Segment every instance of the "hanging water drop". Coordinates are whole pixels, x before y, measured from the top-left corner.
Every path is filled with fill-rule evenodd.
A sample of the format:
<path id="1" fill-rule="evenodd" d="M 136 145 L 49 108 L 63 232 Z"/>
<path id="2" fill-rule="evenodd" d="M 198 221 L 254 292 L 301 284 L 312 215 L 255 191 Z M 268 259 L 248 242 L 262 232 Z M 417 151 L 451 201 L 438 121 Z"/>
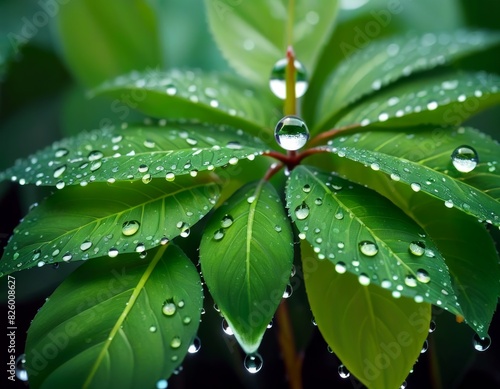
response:
<path id="1" fill-rule="evenodd" d="M 184 222 L 180 221 L 181 222 L 178 222 L 176 226 L 180 231 L 180 236 L 184 238 L 187 238 L 190 234 L 190 228 L 188 224 Z"/>
<path id="2" fill-rule="evenodd" d="M 223 318 L 222 321 L 222 328 L 225 334 L 229 335 L 231 336 L 235 334 L 229 325 L 225 318 Z"/>
<path id="3" fill-rule="evenodd" d="M 168 388 L 168 384 L 167 380 L 163 379 L 162 379 L 158 381 L 157 381 L 156 385 L 156 389 L 166 389 Z"/>
<path id="4" fill-rule="evenodd" d="M 342 274 L 346 272 L 347 270 L 345 263 L 341 262 L 338 262 L 335 266 L 335 271 L 336 269 L 337 273 Z"/>
<path id="5" fill-rule="evenodd" d="M 431 320 L 429 327 L 429 333 L 433 333 L 436 329 L 436 324 L 434 320 Z"/>
<path id="6" fill-rule="evenodd" d="M 132 236 L 138 232 L 140 225 L 139 221 L 134 220 L 130 220 L 132 221 L 127 221 L 123 223 L 122 228 L 122 234 L 126 236 Z"/>
<path id="7" fill-rule="evenodd" d="M 15 362 L 15 372 L 16 376 L 20 381 L 24 381 L 24 382 L 28 381 L 28 375 L 26 367 L 26 358 L 25 354 L 20 354 L 17 358 Z"/>
<path id="8" fill-rule="evenodd" d="M 110 248 L 108 251 L 108 255 L 110 258 L 114 258 L 118 256 L 119 253 L 118 249 L 114 248 Z"/>
<path id="9" fill-rule="evenodd" d="M 270 78 L 269 86 L 274 95 L 283 100 L 286 99 L 286 72 L 288 61 L 288 59 L 284 58 L 277 61 L 273 67 Z M 297 99 L 304 95 L 307 89 L 308 85 L 306 72 L 304 66 L 296 59 L 294 63 L 296 80 L 295 78 L 295 95 Z"/>
<path id="10" fill-rule="evenodd" d="M 364 286 L 368 286 L 370 283 L 370 279 L 366 274 L 362 273 L 361 273 L 358 278 L 359 283 Z"/>
<path id="11" fill-rule="evenodd" d="M 466 173 L 470 172 L 475 169 L 478 163 L 478 154 L 473 147 L 465 145 L 463 145 L 458 147 L 452 152 L 451 157 L 452 162 L 454 166 L 458 171 L 462 173 Z"/>
<path id="12" fill-rule="evenodd" d="M 426 352 L 427 352 L 429 346 L 427 338 L 424 342 L 420 353 L 422 354 Z"/>
<path id="13" fill-rule="evenodd" d="M 491 343 L 491 339 L 488 335 L 482 338 L 478 335 L 474 334 L 473 338 L 473 342 L 474 348 L 478 351 L 482 352 L 487 350 L 490 347 Z"/>
<path id="14" fill-rule="evenodd" d="M 301 202 L 303 203 L 295 208 L 295 214 L 297 218 L 297 219 L 302 220 L 306 219 L 309 216 L 310 210 L 308 206 L 305 202 Z"/>
<path id="15" fill-rule="evenodd" d="M 172 300 L 167 300 L 164 304 L 162 308 L 162 313 L 167 316 L 171 316 L 175 314 L 176 310 L 176 306 Z"/>
<path id="16" fill-rule="evenodd" d="M 261 370 L 261 369 L 263 365 L 263 360 L 261 356 L 257 353 L 252 353 L 254 354 L 249 354 L 245 357 L 244 364 L 244 365 L 246 369 L 249 373 L 254 374 Z"/>
<path id="17" fill-rule="evenodd" d="M 370 241 L 363 241 L 358 244 L 358 246 L 360 251 L 363 255 L 371 257 L 375 256 L 378 252 L 378 248 L 376 244 Z"/>
<path id="18" fill-rule="evenodd" d="M 293 292 L 293 288 L 291 284 L 287 284 L 287 285 L 284 292 L 282 297 L 286 299 L 290 297 L 292 297 L 291 296 Z"/>
<path id="19" fill-rule="evenodd" d="M 290 115 L 283 118 L 278 122 L 275 128 L 275 138 L 278 144 L 284 149 L 290 151 L 297 150 L 303 147 L 307 142 L 309 138 L 309 131 L 304 121 L 298 117 Z"/>
<path id="20" fill-rule="evenodd" d="M 201 340 L 196 336 L 193 340 L 191 344 L 188 349 L 188 352 L 192 354 L 196 353 L 200 350 L 201 346 Z"/>
<path id="21" fill-rule="evenodd" d="M 412 241 L 409 246 L 409 252 L 414 255 L 419 257 L 423 255 L 425 252 L 425 247 L 426 249 L 424 242 L 420 241 Z"/>
<path id="22" fill-rule="evenodd" d="M 350 373 L 346 367 L 342 364 L 338 366 L 338 373 L 341 378 L 345 379 L 350 377 Z"/>
<path id="23" fill-rule="evenodd" d="M 143 253 L 146 249 L 145 245 L 142 243 L 138 243 L 136 246 L 135 251 L 138 253 Z"/>

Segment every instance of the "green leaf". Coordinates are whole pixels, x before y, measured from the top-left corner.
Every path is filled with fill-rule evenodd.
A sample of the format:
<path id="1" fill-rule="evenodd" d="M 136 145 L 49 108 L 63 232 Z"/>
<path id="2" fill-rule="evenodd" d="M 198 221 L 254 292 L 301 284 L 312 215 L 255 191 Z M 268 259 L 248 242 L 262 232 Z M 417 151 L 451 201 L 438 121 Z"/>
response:
<path id="1" fill-rule="evenodd" d="M 340 127 L 346 125 L 359 124 L 363 126 L 374 124 L 385 126 L 414 126 L 420 124 L 460 125 L 464 120 L 484 109 L 500 102 L 500 76 L 480 72 L 478 73 L 447 73 L 429 78 L 415 79 L 387 89 L 362 102 L 345 115 L 336 125 Z"/>
<path id="2" fill-rule="evenodd" d="M 156 21 L 154 14 L 147 1 L 142 0 L 134 1 L 109 0 L 105 2 L 94 0 L 79 0 L 69 2 L 61 6 L 57 15 L 58 35 L 64 56 L 74 74 L 85 84 L 89 86 L 94 86 L 107 79 L 132 70 L 142 70 L 147 68 L 160 66 L 162 62 Z"/>
<path id="3" fill-rule="evenodd" d="M 151 260 L 139 260 L 136 255 L 130 254 L 108 261 L 90 261 L 79 268 L 53 293 L 36 316 L 28 332 L 26 351 L 30 386 L 34 388 L 67 388 L 70 381 L 72 387 L 101 388 L 122 388 L 155 387 L 158 380 L 167 379 L 181 363 L 198 329 L 202 306 L 202 288 L 196 268 L 178 247 L 172 246 L 150 251 Z"/>
<path id="4" fill-rule="evenodd" d="M 429 33 L 418 36 L 408 33 L 404 36 L 398 36 L 374 42 L 359 50 L 342 62 L 332 73 L 323 88 L 324 92 L 318 105 L 318 114 L 321 122 L 328 122 L 344 108 L 364 96 L 372 93 L 401 78 L 407 77 L 412 74 L 447 64 L 460 58 L 481 51 L 500 42 L 500 34 L 483 31 L 458 30 L 450 33 Z"/>
<path id="5" fill-rule="evenodd" d="M 388 131 L 366 132 L 347 137 L 338 138 L 330 142 L 331 150 L 339 156 L 359 162 L 376 170 L 390 175 L 393 180 L 411 185 L 414 191 L 420 191 L 442 200 L 446 207 L 455 207 L 469 214 L 498 226 L 500 225 L 500 173 L 497 169 L 500 155 L 500 146 L 489 137 L 471 129 L 434 128 L 405 133 Z M 451 156 L 454 150 L 463 145 L 469 145 L 476 149 L 480 163 L 472 172 L 464 173 L 457 171 L 452 162 Z"/>
<path id="6" fill-rule="evenodd" d="M 440 202 L 428 197 L 424 199 L 414 196 L 409 199 L 409 206 L 412 212 L 412 216 L 425 230 L 431 237 L 445 258 L 452 279 L 452 283 L 466 321 L 482 338 L 486 335 L 498 302 L 498 297 L 500 274 L 499 257 L 489 233 L 481 223 L 474 218 L 456 210 L 445 209 Z"/>
<path id="7" fill-rule="evenodd" d="M 54 185 L 58 188 L 78 184 L 84 186 L 88 183 L 97 182 L 133 181 L 141 180 L 146 184 L 154 178 L 173 180 L 176 176 L 189 174 L 194 177 L 201 171 L 211 170 L 230 164 L 234 165 L 242 158 L 253 159 L 269 147 L 257 139 L 246 134 L 241 130 L 220 126 L 214 127 L 198 124 L 167 124 L 161 120 L 158 125 L 118 129 L 111 127 L 80 134 L 74 137 L 61 140 L 23 160 L 18 160 L 16 164 L 0 174 L 0 180 L 10 179 L 22 185 L 32 183 L 36 185 Z"/>
<path id="8" fill-rule="evenodd" d="M 319 329 L 333 351 L 352 374 L 370 389 L 382 389 L 399 388 L 409 373 L 420 354 L 424 342 L 427 337 L 431 316 L 430 304 L 418 304 L 406 298 L 395 300 L 389 292 L 375 286 L 363 286 L 358 283 L 355 276 L 351 274 L 339 274 L 335 272 L 334 267 L 329 261 L 316 261 L 309 257 L 307 266 L 309 270 L 304 278 L 310 306 Z"/>
<path id="9" fill-rule="evenodd" d="M 6 274 L 21 270 L 52 263 L 84 260 L 107 255 L 114 257 L 120 253 L 142 252 L 167 242 L 180 235 L 186 238 L 189 234 L 190 227 L 197 223 L 215 204 L 218 197 L 218 189 L 215 184 L 199 180 L 188 179 L 171 182 L 156 180 L 147 185 L 136 183 L 95 184 L 84 188 L 70 187 L 56 193 L 31 211 L 16 229 L 7 246 L 0 264 L 0 272 Z"/>
<path id="10" fill-rule="evenodd" d="M 292 45 L 298 59 L 309 71 L 313 70 L 318 59 L 319 54 L 326 40 L 330 36 L 337 13 L 338 0 L 324 1 L 296 0 L 292 5 L 288 0 L 267 1 L 263 0 L 247 1 L 239 1 L 205 0 L 210 28 L 219 47 L 225 57 L 238 73 L 251 80 L 261 84 L 268 81 L 273 66 L 275 62 L 285 57 L 288 44 Z M 287 36 L 291 28 L 292 37 Z"/>
<path id="11" fill-rule="evenodd" d="M 212 215 L 204 231 L 200 247 L 200 258 L 203 275 L 211 294 L 245 352 L 252 353 L 258 349 L 265 331 L 277 308 L 289 279 L 293 260 L 293 239 L 291 226 L 277 192 L 271 184 L 262 181 L 247 185 L 239 190 Z"/>
<path id="12" fill-rule="evenodd" d="M 135 72 L 121 76 L 105 83 L 93 90 L 91 94 L 106 94 L 118 98 L 123 104 L 139 110 L 149 115 L 161 118 L 180 119 L 192 119 L 209 123 L 224 124 L 243 127 L 247 131 L 259 136 L 268 135 L 281 117 L 271 98 L 270 92 L 265 93 L 255 88 L 249 83 L 231 76 L 213 73 L 207 74 L 197 71 L 182 71 L 176 70 L 165 72 L 155 70 L 143 73 Z"/>
<path id="13" fill-rule="evenodd" d="M 389 201 L 375 192 L 329 173 L 307 166 L 298 166 L 292 171 L 287 188 L 287 206 L 291 217 L 300 232 L 299 237 L 308 241 L 314 248 L 320 259 L 327 259 L 332 262 L 339 273 L 349 272 L 356 275 L 361 285 L 374 284 L 390 291 L 395 298 L 402 296 L 413 298 L 417 302 L 426 302 L 443 307 L 454 313 L 461 313 L 461 309 L 454 294 L 445 261 L 433 242 L 427 238 L 423 229 Z"/>
<path id="14" fill-rule="evenodd" d="M 8 63 L 10 59 L 13 55 L 14 51 L 12 47 L 7 40 L 8 39 L 0 38 L 0 80 L 2 80 L 7 70 Z"/>

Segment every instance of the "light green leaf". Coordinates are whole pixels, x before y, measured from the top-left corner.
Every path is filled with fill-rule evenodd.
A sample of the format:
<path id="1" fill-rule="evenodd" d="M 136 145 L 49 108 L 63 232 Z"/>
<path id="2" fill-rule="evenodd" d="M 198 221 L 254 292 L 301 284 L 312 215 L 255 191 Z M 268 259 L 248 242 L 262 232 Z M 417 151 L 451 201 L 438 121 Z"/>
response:
<path id="1" fill-rule="evenodd" d="M 154 178 L 173 180 L 176 176 L 189 174 L 194 177 L 201 171 L 211 170 L 230 164 L 236 164 L 242 158 L 253 159 L 267 149 L 266 145 L 258 139 L 245 134 L 242 130 L 219 126 L 215 127 L 198 124 L 167 124 L 160 120 L 159 125 L 117 129 L 112 127 L 81 134 L 59 141 L 26 159 L 17 161 L 15 165 L 0 174 L 0 180 L 10 179 L 21 184 L 54 185 L 58 188 L 78 184 L 83 186 L 88 183 L 97 182 L 133 181 L 141 180 L 146 184 Z"/>
<path id="2" fill-rule="evenodd" d="M 71 187 L 56 193 L 31 211 L 16 229 L 7 246 L 0 264 L 0 272 L 6 274 L 36 266 L 61 262 L 71 262 L 109 255 L 113 258 L 120 253 L 142 252 L 165 243 L 180 235 L 187 238 L 191 226 L 197 223 L 215 204 L 218 197 L 218 187 L 213 183 L 191 179 L 169 182 L 156 180 L 147 185 L 136 183 L 95 184 L 84 188 Z"/>
<path id="3" fill-rule="evenodd" d="M 223 54 L 236 71 L 245 77 L 260 84 L 268 82 L 271 71 L 275 62 L 285 57 L 288 44 L 292 45 L 295 51 L 297 59 L 305 65 L 306 69 L 312 72 L 317 61 L 319 53 L 332 31 L 337 13 L 338 1 L 334 0 L 327 1 L 315 0 L 297 0 L 291 3 L 287 0 L 264 1 L 266 0 L 242 1 L 205 0 L 209 24 L 216 41 Z M 287 37 L 288 29 L 292 29 L 292 37 Z"/>
<path id="4" fill-rule="evenodd" d="M 69 382 L 72 387 L 101 388 L 154 388 L 159 380 L 167 379 L 182 362 L 198 329 L 202 305 L 202 288 L 196 268 L 178 247 L 171 247 L 152 250 L 148 259 L 142 260 L 132 254 L 108 261 L 90 261 L 79 268 L 53 293 L 36 316 L 28 332 L 26 354 L 30 388 L 67 388 Z"/>
<path id="5" fill-rule="evenodd" d="M 110 0 L 104 2 L 96 0 L 75 0 L 61 6 L 57 15 L 58 35 L 64 56 L 74 74 L 85 84 L 89 86 L 94 86 L 110 78 L 132 70 L 140 70 L 161 66 L 162 61 L 158 37 L 158 29 L 154 15 L 147 1 L 141 0 L 132 1 Z"/>
<path id="6" fill-rule="evenodd" d="M 445 209 L 441 203 L 429 197 L 423 198 L 414 196 L 409 198 L 409 207 L 412 213 L 412 217 L 420 224 L 431 237 L 445 258 L 452 279 L 452 283 L 466 321 L 481 337 L 485 337 L 497 306 L 500 276 L 499 257 L 491 237 L 485 227 L 474 218 L 456 210 Z"/>
<path id="7" fill-rule="evenodd" d="M 396 299 L 392 298 L 389 292 L 375 286 L 363 286 L 358 283 L 355 276 L 351 274 L 338 274 L 329 261 L 317 261 L 309 257 L 307 266 L 309 270 L 304 277 L 310 306 L 319 329 L 333 351 L 352 374 L 370 389 L 394 389 L 399 388 L 416 362 L 428 333 L 431 316 L 430 304 L 418 304 L 406 298 Z"/>
<path id="8" fill-rule="evenodd" d="M 213 73 L 207 74 L 197 71 L 184 71 L 174 70 L 167 72 L 161 72 L 157 70 L 143 73 L 133 72 L 102 84 L 90 93 L 95 94 L 104 94 L 114 96 L 126 105 L 150 115 L 161 118 L 180 119 L 190 119 L 212 123 L 244 127 L 246 131 L 258 136 L 268 135 L 281 117 L 271 98 L 270 92 L 263 92 L 243 80 L 227 75 Z"/>
<path id="9" fill-rule="evenodd" d="M 214 213 L 204 231 L 200 247 L 200 258 L 203 275 L 211 294 L 245 352 L 252 353 L 258 349 L 264 333 L 276 310 L 289 280 L 293 259 L 293 239 L 291 226 L 277 192 L 271 184 L 262 181 L 250 184 L 240 189 Z"/>
<path id="10" fill-rule="evenodd" d="M 344 108 L 366 95 L 371 94 L 401 78 L 407 77 L 413 74 L 447 64 L 460 58 L 481 51 L 500 42 L 500 34 L 483 31 L 458 30 L 450 33 L 429 33 L 418 36 L 412 34 L 376 41 L 357 51 L 351 56 L 346 59 L 333 71 L 328 80 L 324 85 L 323 93 L 318 106 L 318 114 L 321 122 L 328 122 Z"/>
<path id="11" fill-rule="evenodd" d="M 469 117 L 488 107 L 500 103 L 500 76 L 480 72 L 478 73 L 448 73 L 428 78 L 411 80 L 383 91 L 365 100 L 340 119 L 336 126 L 340 127 L 346 125 L 359 124 L 363 126 L 374 124 L 385 126 L 412 126 L 423 124 L 459 125 Z M 328 125 L 334 124 L 331 121 Z"/>
<path id="12" fill-rule="evenodd" d="M 299 237 L 308 241 L 314 248 L 320 259 L 327 259 L 332 262 L 339 273 L 349 272 L 356 275 L 361 285 L 374 284 L 390 291 L 395 298 L 402 296 L 413 298 L 417 302 L 426 302 L 443 307 L 454 313 L 461 313 L 461 309 L 454 294 L 445 261 L 435 245 L 426 235 L 423 229 L 389 201 L 375 192 L 329 173 L 307 166 L 298 166 L 292 171 L 287 188 L 287 206 L 291 217 L 300 232 Z"/>
<path id="13" fill-rule="evenodd" d="M 359 162 L 376 170 L 390 175 L 393 180 L 411 185 L 413 191 L 424 192 L 443 201 L 446 207 L 455 207 L 469 214 L 498 226 L 500 222 L 500 202 L 498 201 L 500 181 L 500 173 L 497 169 L 500 156 L 500 146 L 489 137 L 471 129 L 433 128 L 429 130 L 418 130 L 414 133 L 410 132 L 401 133 L 388 131 L 367 132 L 335 139 L 329 143 L 332 151 L 338 155 Z M 463 145 L 469 145 L 475 148 L 479 156 L 479 165 L 469 173 L 458 172 L 452 162 L 451 156 L 455 149 Z"/>

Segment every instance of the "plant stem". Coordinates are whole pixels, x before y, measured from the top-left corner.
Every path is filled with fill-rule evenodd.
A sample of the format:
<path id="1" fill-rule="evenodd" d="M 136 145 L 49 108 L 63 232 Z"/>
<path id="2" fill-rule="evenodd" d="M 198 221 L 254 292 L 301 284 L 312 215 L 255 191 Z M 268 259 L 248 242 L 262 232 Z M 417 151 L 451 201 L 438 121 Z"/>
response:
<path id="1" fill-rule="evenodd" d="M 284 115 L 296 115 L 296 95 L 295 90 L 296 78 L 295 59 L 295 55 L 292 46 L 288 46 L 287 53 L 287 64 L 285 73 L 286 89 L 286 94 L 284 110 Z"/>
<path id="2" fill-rule="evenodd" d="M 331 129 L 327 131 L 321 133 L 316 136 L 309 142 L 309 146 L 313 146 L 320 143 L 322 141 L 333 137 L 339 133 L 345 131 L 352 129 L 359 128 L 361 124 L 351 124 L 353 125 L 348 125 L 336 128 Z"/>
<path id="3" fill-rule="evenodd" d="M 294 337 L 286 300 L 283 300 L 277 310 L 276 317 L 278 329 L 277 333 L 278 339 L 282 354 L 289 383 L 291 389 L 302 389 L 302 379 L 301 377 L 302 359 L 296 352 Z"/>

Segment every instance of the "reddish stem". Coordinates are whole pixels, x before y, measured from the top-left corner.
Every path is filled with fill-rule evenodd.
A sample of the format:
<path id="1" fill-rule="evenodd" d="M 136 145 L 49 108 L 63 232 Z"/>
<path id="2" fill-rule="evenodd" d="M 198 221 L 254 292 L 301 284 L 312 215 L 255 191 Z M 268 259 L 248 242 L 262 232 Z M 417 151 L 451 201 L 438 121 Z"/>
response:
<path id="1" fill-rule="evenodd" d="M 333 137 L 339 133 L 345 131 L 356 128 L 358 128 L 362 125 L 358 124 L 351 124 L 353 125 L 349 125 L 336 128 L 321 133 L 314 137 L 309 143 L 309 145 L 313 146 L 322 142 L 322 141 Z"/>

